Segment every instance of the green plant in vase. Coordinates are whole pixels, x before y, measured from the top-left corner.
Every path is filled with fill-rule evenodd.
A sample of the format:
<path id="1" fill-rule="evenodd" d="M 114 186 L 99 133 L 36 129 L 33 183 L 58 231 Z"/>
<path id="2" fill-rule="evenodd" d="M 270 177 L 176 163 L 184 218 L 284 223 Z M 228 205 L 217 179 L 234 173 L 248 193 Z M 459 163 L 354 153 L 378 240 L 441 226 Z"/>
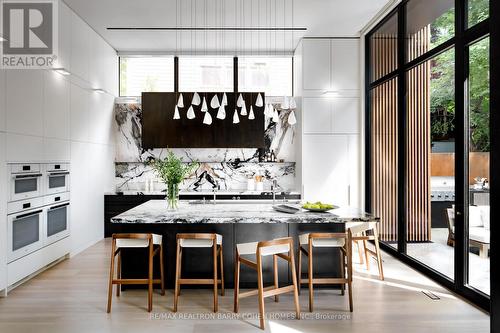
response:
<path id="1" fill-rule="evenodd" d="M 158 158 L 150 162 L 153 168 L 157 174 L 167 186 L 167 195 L 166 197 L 169 210 L 175 210 L 178 208 L 179 192 L 179 184 L 198 167 L 198 163 L 196 161 L 189 163 L 184 163 L 181 158 L 177 157 L 172 151 L 168 151 L 167 155 L 164 159 Z"/>

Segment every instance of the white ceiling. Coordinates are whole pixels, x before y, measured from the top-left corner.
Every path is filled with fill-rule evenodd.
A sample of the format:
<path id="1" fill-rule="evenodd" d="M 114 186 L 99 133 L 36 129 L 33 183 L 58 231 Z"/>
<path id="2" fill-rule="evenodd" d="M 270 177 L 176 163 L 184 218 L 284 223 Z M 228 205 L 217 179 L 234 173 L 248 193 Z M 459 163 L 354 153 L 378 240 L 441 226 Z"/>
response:
<path id="1" fill-rule="evenodd" d="M 145 54 L 158 52 L 209 53 L 256 53 L 291 52 L 302 37 L 321 37 L 356 36 L 366 23 L 386 4 L 389 0 L 359 0 L 355 1 L 341 0 L 146 0 L 63 0 L 70 7 L 119 52 L 133 52 Z M 115 31 L 107 30 L 108 27 L 181 27 L 188 28 L 193 26 L 200 27 L 294 27 L 307 28 L 307 31 L 285 32 L 257 32 L 211 31 L 207 33 L 200 31 L 133 31 L 129 30 Z"/>

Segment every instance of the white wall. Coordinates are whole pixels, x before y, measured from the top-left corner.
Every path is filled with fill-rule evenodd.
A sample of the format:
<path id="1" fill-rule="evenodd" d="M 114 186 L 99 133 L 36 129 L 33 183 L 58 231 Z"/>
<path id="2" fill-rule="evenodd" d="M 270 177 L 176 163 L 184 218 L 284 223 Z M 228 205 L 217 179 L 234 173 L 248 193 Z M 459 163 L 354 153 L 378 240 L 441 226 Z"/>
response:
<path id="1" fill-rule="evenodd" d="M 59 3 L 59 54 L 57 67 L 63 67 L 72 73 L 68 77 L 49 70 L 0 70 L 0 238 L 0 290 L 5 287 L 6 217 L 5 209 L 7 180 L 5 173 L 5 164 L 11 162 L 38 161 L 70 161 L 71 167 L 71 253 L 74 254 L 103 238 L 103 192 L 113 190 L 114 172 L 113 106 L 118 87 L 118 68 L 116 52 L 95 32 L 63 3 Z M 92 91 L 93 87 L 104 89 L 107 93 L 101 94 Z"/>
<path id="2" fill-rule="evenodd" d="M 306 201 L 326 201 L 339 205 L 360 207 L 361 147 L 361 125 L 359 58 L 359 39 L 322 39 L 303 39 L 295 53 L 297 73 L 295 79 L 296 95 L 300 96 L 302 119 L 301 129 L 302 145 L 302 157 L 300 161 L 302 184 L 302 193 Z M 334 91 L 336 96 L 325 95 L 325 91 Z"/>

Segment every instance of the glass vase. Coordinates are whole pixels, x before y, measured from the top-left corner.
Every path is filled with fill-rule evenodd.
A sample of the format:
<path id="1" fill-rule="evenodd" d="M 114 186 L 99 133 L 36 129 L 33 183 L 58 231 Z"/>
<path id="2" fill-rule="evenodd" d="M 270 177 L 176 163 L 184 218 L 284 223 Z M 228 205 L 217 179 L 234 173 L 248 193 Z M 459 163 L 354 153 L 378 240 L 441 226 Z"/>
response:
<path id="1" fill-rule="evenodd" d="M 179 184 L 177 183 L 168 183 L 167 186 L 167 194 L 166 198 L 167 202 L 167 209 L 170 211 L 175 211 L 178 209 L 179 201 Z"/>

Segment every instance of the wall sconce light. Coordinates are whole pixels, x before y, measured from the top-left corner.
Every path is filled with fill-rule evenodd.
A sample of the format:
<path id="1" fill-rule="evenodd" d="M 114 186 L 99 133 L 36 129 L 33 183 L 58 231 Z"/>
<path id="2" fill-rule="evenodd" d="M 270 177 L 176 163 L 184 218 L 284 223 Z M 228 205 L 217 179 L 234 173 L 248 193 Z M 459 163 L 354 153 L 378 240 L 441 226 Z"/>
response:
<path id="1" fill-rule="evenodd" d="M 0 42 L 4 42 L 8 40 L 6 39 L 2 36 L 0 34 Z"/>
<path id="2" fill-rule="evenodd" d="M 53 68 L 54 71 L 62 75 L 69 76 L 71 73 L 67 70 L 64 68 Z"/>
<path id="3" fill-rule="evenodd" d="M 105 90 L 99 88 L 97 89 L 92 89 L 93 91 L 100 94 L 104 94 L 105 92 Z"/>

